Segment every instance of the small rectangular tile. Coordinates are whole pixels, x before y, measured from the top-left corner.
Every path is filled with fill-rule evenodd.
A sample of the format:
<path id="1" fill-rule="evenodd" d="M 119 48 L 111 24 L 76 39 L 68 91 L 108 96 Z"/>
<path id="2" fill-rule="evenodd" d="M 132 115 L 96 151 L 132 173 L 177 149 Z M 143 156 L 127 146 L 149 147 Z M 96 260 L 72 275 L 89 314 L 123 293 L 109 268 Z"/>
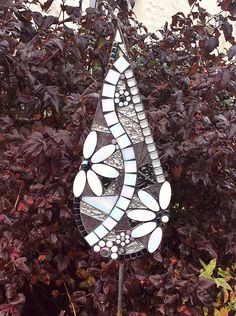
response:
<path id="1" fill-rule="evenodd" d="M 102 99 L 102 110 L 103 112 L 107 112 L 114 111 L 115 109 L 114 105 L 114 101 L 113 98 L 109 98 L 111 99 Z"/>
<path id="2" fill-rule="evenodd" d="M 106 81 L 112 84 L 112 85 L 116 85 L 119 80 L 120 76 L 120 73 L 112 69 L 109 69 L 109 70 L 105 78 L 105 82 Z"/>
<path id="3" fill-rule="evenodd" d="M 117 207 L 121 208 L 119 209 L 127 210 L 128 207 L 130 203 L 130 200 L 126 198 L 121 196 L 118 200 L 116 206 L 117 204 Z"/>
<path id="4" fill-rule="evenodd" d="M 115 93 L 116 86 L 110 84 L 106 84 L 106 83 L 103 85 L 102 96 L 107 97 L 113 98 Z"/>
<path id="5" fill-rule="evenodd" d="M 121 136 L 116 139 L 118 144 L 119 145 L 121 149 L 125 148 L 131 145 L 131 143 L 127 135 L 125 134 Z"/>
<path id="6" fill-rule="evenodd" d="M 120 209 L 117 207 L 115 207 L 110 214 L 111 217 L 117 221 L 119 221 L 125 213 L 125 212 Z"/>

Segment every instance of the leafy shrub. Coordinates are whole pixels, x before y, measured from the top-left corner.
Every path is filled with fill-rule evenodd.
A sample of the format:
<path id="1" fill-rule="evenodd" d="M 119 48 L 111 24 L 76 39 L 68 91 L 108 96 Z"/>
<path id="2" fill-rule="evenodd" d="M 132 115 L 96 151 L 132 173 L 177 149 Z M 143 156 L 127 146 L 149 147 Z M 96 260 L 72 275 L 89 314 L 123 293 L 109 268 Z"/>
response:
<path id="1" fill-rule="evenodd" d="M 5 0 L 0 2 L 0 90 L 0 143 L 0 181 L 1 204 L 0 223 L 0 282 L 13 284 L 16 277 L 29 275 L 45 266 L 53 276 L 64 280 L 71 293 L 76 291 L 78 315 L 114 315 L 117 295 L 117 262 L 107 262 L 90 251 L 75 227 L 72 208 L 72 183 L 79 166 L 82 146 L 91 124 L 108 61 L 110 49 L 115 28 L 115 20 L 111 12 L 105 17 L 100 10 L 88 9 L 86 15 L 82 15 L 79 7 L 61 6 L 62 13 L 67 13 L 69 17 L 62 21 L 53 16 L 46 16 L 30 10 L 30 1 Z M 200 5 L 200 1 L 189 0 L 191 11 L 187 16 L 180 12 L 173 16 L 172 24 L 163 28 L 160 35 L 147 33 L 145 27 L 133 21 L 131 25 L 124 5 L 119 15 L 148 117 L 163 165 L 173 189 L 171 219 L 165 234 L 161 249 L 154 255 L 127 262 L 124 289 L 124 311 L 131 316 L 158 315 L 185 315 L 202 316 L 206 311 L 212 316 L 218 290 L 210 281 L 199 277 L 199 257 L 206 263 L 215 257 L 222 269 L 234 264 L 236 251 L 235 213 L 236 205 L 236 112 L 235 108 L 236 74 L 235 59 L 236 49 L 231 22 L 235 20 L 236 5 L 233 0 L 218 1 L 222 11 L 227 11 L 227 17 L 222 13 L 212 17 Z M 226 53 L 217 52 L 221 32 L 231 45 Z M 47 9 L 53 1 L 47 1 L 42 8 Z M 75 30 L 66 25 L 71 20 L 75 26 Z M 109 11 L 115 6 L 115 1 L 110 1 Z M 234 315 L 226 305 L 227 312 L 223 315 Z M 231 279 L 231 287 L 236 286 Z"/>

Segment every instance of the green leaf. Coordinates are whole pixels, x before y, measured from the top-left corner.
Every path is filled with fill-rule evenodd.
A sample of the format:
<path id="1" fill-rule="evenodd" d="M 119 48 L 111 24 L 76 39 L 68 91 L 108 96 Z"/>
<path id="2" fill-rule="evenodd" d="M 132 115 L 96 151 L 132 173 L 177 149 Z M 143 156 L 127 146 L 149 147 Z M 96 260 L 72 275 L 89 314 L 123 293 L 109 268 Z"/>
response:
<path id="1" fill-rule="evenodd" d="M 218 276 L 225 277 L 231 277 L 232 278 L 231 274 L 229 274 L 231 273 L 226 270 L 222 270 L 221 268 L 218 268 L 218 274 L 217 272 Z"/>
<path id="2" fill-rule="evenodd" d="M 204 316 L 208 316 L 209 315 L 208 310 L 208 308 L 207 307 L 203 307 L 204 315 Z"/>
<path id="3" fill-rule="evenodd" d="M 232 289 L 230 285 L 223 279 L 225 278 L 214 278 L 215 284 L 216 282 L 217 287 L 222 287 L 224 289 L 232 291 Z"/>
<path id="4" fill-rule="evenodd" d="M 203 268 L 200 272 L 201 272 L 200 276 L 205 277 L 211 279 L 212 279 L 212 275 L 215 268 L 216 267 L 217 259 L 215 258 L 216 259 L 212 259 L 209 264 L 206 265 L 201 259 L 200 263 L 202 264 Z"/>

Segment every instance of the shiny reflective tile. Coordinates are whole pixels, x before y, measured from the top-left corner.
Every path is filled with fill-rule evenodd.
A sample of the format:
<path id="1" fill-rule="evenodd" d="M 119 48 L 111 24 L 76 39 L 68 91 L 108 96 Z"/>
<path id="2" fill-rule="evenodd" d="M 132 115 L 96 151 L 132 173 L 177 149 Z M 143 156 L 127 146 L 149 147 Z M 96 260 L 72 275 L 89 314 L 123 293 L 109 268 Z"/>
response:
<path id="1" fill-rule="evenodd" d="M 91 247 L 92 246 L 98 242 L 99 240 L 99 239 L 95 234 L 93 231 L 92 233 L 91 233 L 85 237 L 85 239 L 88 243 Z"/>
<path id="2" fill-rule="evenodd" d="M 125 131 L 120 123 L 117 123 L 117 124 L 111 127 L 110 130 L 114 137 L 116 138 L 125 133 Z"/>
<path id="3" fill-rule="evenodd" d="M 126 210 L 128 207 L 130 203 L 130 200 L 126 198 L 121 196 L 117 202 L 116 206 L 117 204 L 117 208 L 118 207 L 124 210 Z"/>
<path id="4" fill-rule="evenodd" d="M 130 173 L 137 172 L 137 164 L 135 160 L 131 160 L 129 161 L 125 161 L 124 163 L 125 171 L 126 173 Z"/>
<path id="5" fill-rule="evenodd" d="M 111 126 L 117 123 L 118 121 L 118 120 L 117 116 L 115 112 L 110 112 L 112 113 L 105 114 L 104 117 L 108 126 Z"/>
<path id="6" fill-rule="evenodd" d="M 121 73 L 123 73 L 130 65 L 128 61 L 122 56 L 114 63 L 114 67 Z"/>
<path id="7" fill-rule="evenodd" d="M 125 160 L 130 160 L 135 159 L 135 155 L 133 147 L 127 147 L 129 148 L 122 149 L 122 153 L 124 161 Z"/>
<path id="8" fill-rule="evenodd" d="M 124 183 L 126 185 L 135 186 L 136 184 L 137 179 L 137 175 L 135 174 L 125 174 Z"/>
<path id="9" fill-rule="evenodd" d="M 110 214 L 111 217 L 118 221 L 120 220 L 125 213 L 125 212 L 120 209 L 116 207 L 115 207 Z"/>
<path id="10" fill-rule="evenodd" d="M 121 149 L 122 149 L 131 145 L 131 143 L 127 135 L 125 134 L 117 138 L 117 142 Z"/>
<path id="11" fill-rule="evenodd" d="M 103 87 L 102 96 L 113 98 L 115 93 L 116 86 L 108 84 L 104 84 Z"/>
<path id="12" fill-rule="evenodd" d="M 102 102 L 102 108 L 103 112 L 107 112 L 114 111 L 115 107 L 114 109 L 114 103 L 113 99 L 103 99 Z"/>
<path id="13" fill-rule="evenodd" d="M 119 80 L 120 76 L 120 73 L 116 71 L 115 71 L 112 69 L 110 69 L 107 74 L 105 78 L 105 82 L 106 81 L 114 85 L 116 85 Z"/>

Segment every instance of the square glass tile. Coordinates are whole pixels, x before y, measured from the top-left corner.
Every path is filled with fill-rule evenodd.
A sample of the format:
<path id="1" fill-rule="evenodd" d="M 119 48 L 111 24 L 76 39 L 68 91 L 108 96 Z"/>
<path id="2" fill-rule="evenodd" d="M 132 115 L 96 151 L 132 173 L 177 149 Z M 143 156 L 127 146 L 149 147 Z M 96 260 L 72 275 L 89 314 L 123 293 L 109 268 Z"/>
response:
<path id="1" fill-rule="evenodd" d="M 136 188 L 124 185 L 121 192 L 121 195 L 130 199 L 132 199 L 135 189 Z"/>
<path id="2" fill-rule="evenodd" d="M 137 164 L 135 160 L 130 160 L 132 161 L 126 161 L 124 162 L 125 170 L 126 173 L 130 173 L 137 172 Z"/>
<path id="3" fill-rule="evenodd" d="M 122 153 L 124 160 L 130 160 L 135 159 L 135 155 L 133 147 L 127 147 L 129 148 L 122 149 Z"/>
<path id="4" fill-rule="evenodd" d="M 117 207 L 118 207 L 124 210 L 128 210 L 127 209 L 130 203 L 130 200 L 126 198 L 121 196 L 118 201 L 117 203 Z"/>
<path id="5" fill-rule="evenodd" d="M 119 43 L 122 43 L 122 38 L 119 30 L 117 29 L 115 37 L 115 41 Z"/>
<path id="6" fill-rule="evenodd" d="M 136 104 L 135 107 L 136 112 L 139 112 L 144 110 L 143 106 L 140 102 L 139 104 Z"/>
<path id="7" fill-rule="evenodd" d="M 139 95 L 136 95 L 132 97 L 132 99 L 134 103 L 135 104 L 139 103 L 141 100 Z"/>
<path id="8" fill-rule="evenodd" d="M 125 134 L 123 135 L 118 138 L 117 137 L 117 142 L 121 149 L 122 149 L 131 145 L 131 143 L 127 135 Z"/>
<path id="9" fill-rule="evenodd" d="M 116 86 L 108 84 L 104 84 L 102 94 L 102 96 L 113 98 L 115 94 L 115 92 Z"/>
<path id="10" fill-rule="evenodd" d="M 98 242 L 99 240 L 99 239 L 95 233 L 93 232 L 91 232 L 91 233 L 86 236 L 85 235 L 85 240 L 87 241 L 90 246 L 92 246 Z"/>
<path id="11" fill-rule="evenodd" d="M 114 100 L 112 99 L 102 99 L 102 108 L 103 112 L 108 112 L 113 111 L 115 110 L 114 105 Z"/>
<path id="12" fill-rule="evenodd" d="M 107 74 L 105 78 L 105 82 L 106 81 L 114 85 L 116 85 L 119 80 L 120 77 L 120 73 L 112 69 L 110 69 Z"/>
<path id="13" fill-rule="evenodd" d="M 157 182 L 160 183 L 161 183 L 165 182 L 165 178 L 163 174 L 161 175 L 159 175 L 155 178 L 157 178 Z"/>
<path id="14" fill-rule="evenodd" d="M 145 139 L 146 144 L 150 144 L 154 142 L 153 138 L 150 134 L 149 136 L 146 136 Z"/>
<path id="15" fill-rule="evenodd" d="M 161 166 L 159 167 L 154 168 L 154 171 L 156 175 L 160 175 L 163 174 L 163 170 Z"/>
<path id="16" fill-rule="evenodd" d="M 136 81 L 135 78 L 130 78 L 132 79 L 128 79 L 127 82 L 128 86 L 131 87 L 135 86 L 136 85 Z"/>
<path id="17" fill-rule="evenodd" d="M 117 123 L 117 124 L 111 127 L 110 130 L 114 137 L 116 138 L 125 133 L 125 131 L 120 123 Z"/>
<path id="18" fill-rule="evenodd" d="M 125 213 L 125 212 L 120 209 L 117 207 L 115 207 L 110 214 L 111 217 L 116 220 L 119 221 Z"/>
<path id="19" fill-rule="evenodd" d="M 114 63 L 114 67 L 121 73 L 123 73 L 130 65 L 128 61 L 122 56 Z"/>
<path id="20" fill-rule="evenodd" d="M 143 120 L 147 117 L 146 116 L 145 112 L 139 112 L 137 115 L 139 119 L 139 120 Z"/>
<path id="21" fill-rule="evenodd" d="M 106 122 L 108 126 L 111 126 L 117 123 L 118 123 L 118 119 L 116 113 L 114 112 L 112 112 L 104 115 Z"/>
<path id="22" fill-rule="evenodd" d="M 136 184 L 137 179 L 137 175 L 135 174 L 125 174 L 124 180 L 124 184 L 130 186 L 135 186 Z"/>
<path id="23" fill-rule="evenodd" d="M 160 167 L 161 165 L 161 163 L 159 159 L 154 159 L 156 160 L 152 160 L 152 164 L 154 168 L 156 167 Z"/>
<path id="24" fill-rule="evenodd" d="M 131 69 L 129 69 L 125 71 L 125 77 L 128 79 L 132 78 L 134 75 L 133 70 Z"/>
<path id="25" fill-rule="evenodd" d="M 103 224 L 108 230 L 112 230 L 117 224 L 117 223 L 113 218 L 109 217 L 103 222 Z"/>
<path id="26" fill-rule="evenodd" d="M 138 92 L 139 92 L 137 87 L 134 87 L 130 89 L 131 94 L 134 95 L 138 94 Z"/>
<path id="27" fill-rule="evenodd" d="M 102 225 L 101 225 L 97 227 L 94 231 L 95 234 L 100 238 L 102 238 L 108 234 L 110 232 Z"/>
<path id="28" fill-rule="evenodd" d="M 141 128 L 145 128 L 148 127 L 148 122 L 145 118 L 144 120 L 141 120 L 140 123 Z"/>

